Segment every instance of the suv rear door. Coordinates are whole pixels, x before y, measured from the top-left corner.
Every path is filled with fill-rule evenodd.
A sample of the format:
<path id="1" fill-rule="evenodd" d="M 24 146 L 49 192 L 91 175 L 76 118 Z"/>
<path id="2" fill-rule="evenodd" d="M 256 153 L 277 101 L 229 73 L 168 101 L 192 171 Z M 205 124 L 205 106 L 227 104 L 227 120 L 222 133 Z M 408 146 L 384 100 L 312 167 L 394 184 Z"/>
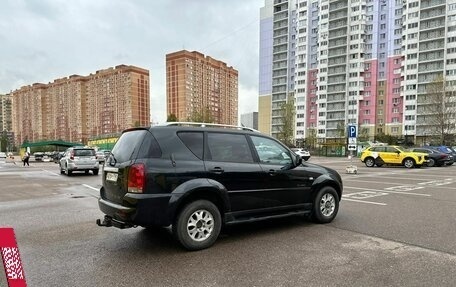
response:
<path id="1" fill-rule="evenodd" d="M 264 199 L 260 198 L 264 195 L 261 188 L 263 177 L 262 169 L 254 159 L 246 137 L 244 134 L 213 132 L 206 132 L 207 147 L 205 157 L 205 166 L 208 177 L 224 185 L 227 190 L 232 209 L 232 211 L 246 210 L 250 210 L 267 206 Z"/>

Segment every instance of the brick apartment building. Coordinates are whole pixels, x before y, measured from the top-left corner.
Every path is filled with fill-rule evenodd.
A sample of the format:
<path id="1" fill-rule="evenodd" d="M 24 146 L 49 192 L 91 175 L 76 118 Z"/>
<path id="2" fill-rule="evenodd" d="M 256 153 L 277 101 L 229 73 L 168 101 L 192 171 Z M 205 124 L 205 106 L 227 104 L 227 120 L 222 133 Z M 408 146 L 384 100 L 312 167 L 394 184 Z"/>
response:
<path id="1" fill-rule="evenodd" d="M 167 115 L 174 114 L 181 121 L 189 120 L 194 113 L 201 114 L 209 110 L 210 115 L 215 123 L 237 125 L 238 123 L 238 71 L 232 67 L 228 67 L 226 63 L 220 61 L 195 51 L 190 52 L 185 50 L 172 53 L 166 55 L 166 84 L 167 106 Z"/>
<path id="2" fill-rule="evenodd" d="M 32 142 L 47 140 L 56 140 L 60 139 L 65 141 L 86 143 L 88 138 L 110 134 L 117 133 L 126 128 L 137 126 L 150 125 L 149 71 L 135 66 L 119 65 L 114 68 L 100 70 L 87 76 L 74 75 L 56 80 L 47 84 L 36 83 L 32 85 L 24 86 L 17 90 L 11 92 L 12 104 L 12 128 L 15 133 L 15 143 L 21 145 L 25 140 Z"/>

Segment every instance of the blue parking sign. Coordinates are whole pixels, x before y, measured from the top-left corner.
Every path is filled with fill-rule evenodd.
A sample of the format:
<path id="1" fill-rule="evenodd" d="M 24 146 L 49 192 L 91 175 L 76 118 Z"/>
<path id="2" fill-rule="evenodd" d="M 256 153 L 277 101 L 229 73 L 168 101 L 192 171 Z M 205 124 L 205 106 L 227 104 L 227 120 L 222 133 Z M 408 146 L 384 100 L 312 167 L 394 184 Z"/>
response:
<path id="1" fill-rule="evenodd" d="M 357 126 L 353 125 L 349 125 L 348 128 L 348 133 L 350 138 L 356 138 L 357 136 Z"/>

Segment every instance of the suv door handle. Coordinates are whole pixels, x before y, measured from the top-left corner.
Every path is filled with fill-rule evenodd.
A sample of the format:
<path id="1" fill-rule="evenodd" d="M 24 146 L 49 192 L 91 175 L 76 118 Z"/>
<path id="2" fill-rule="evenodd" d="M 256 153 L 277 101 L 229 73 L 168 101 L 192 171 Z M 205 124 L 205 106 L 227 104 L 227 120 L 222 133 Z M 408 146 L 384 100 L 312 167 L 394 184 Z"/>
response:
<path id="1" fill-rule="evenodd" d="M 272 176 L 276 175 L 276 171 L 274 169 L 270 169 L 268 172 L 270 176 Z"/>
<path id="2" fill-rule="evenodd" d="M 225 171 L 221 168 L 219 167 L 215 167 L 210 171 L 216 174 L 220 174 L 224 172 Z"/>

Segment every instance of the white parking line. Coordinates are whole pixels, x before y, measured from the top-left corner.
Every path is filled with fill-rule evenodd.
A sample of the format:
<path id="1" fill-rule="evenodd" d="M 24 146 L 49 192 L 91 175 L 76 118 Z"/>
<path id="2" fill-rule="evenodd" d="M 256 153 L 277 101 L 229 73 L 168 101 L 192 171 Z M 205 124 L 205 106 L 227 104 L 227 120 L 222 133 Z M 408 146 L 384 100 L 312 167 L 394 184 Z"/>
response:
<path id="1" fill-rule="evenodd" d="M 99 191 L 99 189 L 86 184 L 81 184 L 84 186 L 90 189 L 97 191 Z"/>
<path id="2" fill-rule="evenodd" d="M 362 190 L 366 191 L 370 191 L 385 192 L 395 194 L 416 195 L 414 196 L 424 196 L 428 197 L 432 195 L 428 194 L 415 193 L 407 192 L 398 192 L 382 189 L 376 189 L 364 188 L 354 187 L 344 186 L 344 190 L 349 189 Z"/>
<path id="3" fill-rule="evenodd" d="M 351 199 L 342 197 L 342 200 L 345 201 L 349 201 L 363 203 L 378 205 L 384 206 L 388 205 L 386 203 L 372 202 L 371 201 L 359 200 Z"/>

